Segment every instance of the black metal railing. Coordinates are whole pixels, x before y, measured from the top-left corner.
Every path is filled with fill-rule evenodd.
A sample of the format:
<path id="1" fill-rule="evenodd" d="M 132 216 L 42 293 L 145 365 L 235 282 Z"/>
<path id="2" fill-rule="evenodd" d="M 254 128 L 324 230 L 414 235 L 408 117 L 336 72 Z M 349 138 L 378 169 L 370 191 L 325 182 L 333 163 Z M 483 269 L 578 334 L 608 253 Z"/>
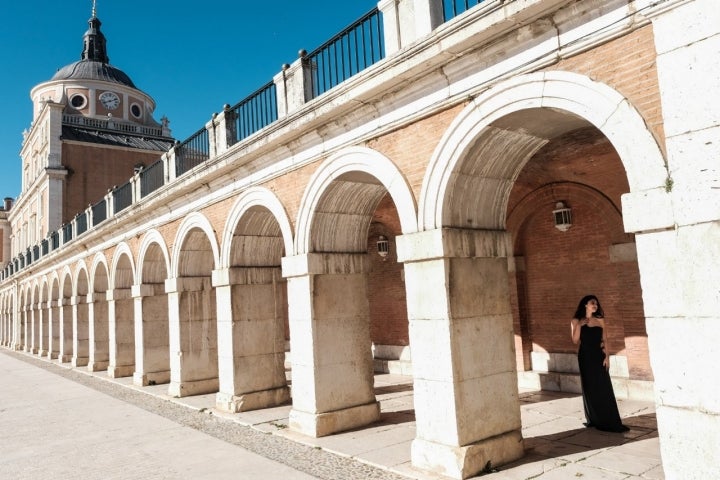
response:
<path id="1" fill-rule="evenodd" d="M 59 232 L 57 231 L 53 231 L 50 235 L 50 242 L 51 250 L 55 250 L 59 248 L 60 244 L 60 239 Z"/>
<path id="2" fill-rule="evenodd" d="M 34 262 L 40 258 L 40 246 L 38 245 L 36 245 L 32 247 L 32 256 Z"/>
<path id="3" fill-rule="evenodd" d="M 107 216 L 107 207 L 106 200 L 104 197 L 101 201 L 95 204 L 91 207 L 92 211 L 92 225 L 93 227 L 97 225 L 106 220 Z"/>
<path id="4" fill-rule="evenodd" d="M 226 113 L 226 122 L 229 128 L 234 128 L 230 135 L 229 147 L 230 146 L 246 138 L 278 119 L 277 98 L 275 83 L 271 81 L 243 100 L 231 108 Z M 228 115 L 235 118 L 227 118 Z"/>
<path id="5" fill-rule="evenodd" d="M 76 215 L 75 219 L 76 227 L 76 237 L 86 232 L 88 227 L 87 214 L 84 212 Z"/>
<path id="6" fill-rule="evenodd" d="M 164 163 L 162 159 L 160 159 L 142 170 L 140 173 L 140 193 L 142 198 L 158 189 L 164 185 L 165 176 L 164 171 Z"/>
<path id="7" fill-rule="evenodd" d="M 124 184 L 120 186 L 115 188 L 112 192 L 113 202 L 113 213 L 116 214 L 128 207 L 132 204 L 132 183 L 129 181 Z"/>
<path id="8" fill-rule="evenodd" d="M 47 238 L 41 241 L 41 256 L 44 256 L 48 254 L 49 252 L 49 242 Z"/>
<path id="9" fill-rule="evenodd" d="M 312 87 L 313 97 L 317 97 L 354 75 L 384 58 L 385 52 L 382 16 L 377 7 L 362 17 L 305 57 L 304 61 L 310 62 L 312 70 Z"/>
<path id="10" fill-rule="evenodd" d="M 62 226 L 62 235 L 63 243 L 65 243 L 73 239 L 73 236 L 72 223 L 68 223 Z"/>
<path id="11" fill-rule="evenodd" d="M 178 145 L 175 150 L 175 162 L 176 178 L 209 159 L 209 135 L 207 129 L 203 127 L 198 131 L 186 140 Z"/>
<path id="12" fill-rule="evenodd" d="M 475 6 L 483 2 L 485 0 L 443 0 L 443 12 L 444 22 L 446 22 L 466 11 Z"/>

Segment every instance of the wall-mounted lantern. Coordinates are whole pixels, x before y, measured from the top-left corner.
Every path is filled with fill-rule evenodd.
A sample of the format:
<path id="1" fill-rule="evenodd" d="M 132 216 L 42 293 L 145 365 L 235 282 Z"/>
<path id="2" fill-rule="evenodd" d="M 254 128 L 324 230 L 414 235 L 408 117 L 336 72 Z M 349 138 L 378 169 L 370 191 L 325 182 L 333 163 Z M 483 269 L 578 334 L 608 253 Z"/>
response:
<path id="1" fill-rule="evenodd" d="M 557 229 L 564 232 L 568 230 L 572 225 L 572 220 L 571 209 L 565 205 L 565 203 L 561 201 L 557 202 L 553 211 L 554 222 Z"/>
<path id="2" fill-rule="evenodd" d="M 387 256 L 389 252 L 389 242 L 386 236 L 380 235 L 377 241 L 377 249 L 378 255 L 380 255 L 384 260 Z"/>

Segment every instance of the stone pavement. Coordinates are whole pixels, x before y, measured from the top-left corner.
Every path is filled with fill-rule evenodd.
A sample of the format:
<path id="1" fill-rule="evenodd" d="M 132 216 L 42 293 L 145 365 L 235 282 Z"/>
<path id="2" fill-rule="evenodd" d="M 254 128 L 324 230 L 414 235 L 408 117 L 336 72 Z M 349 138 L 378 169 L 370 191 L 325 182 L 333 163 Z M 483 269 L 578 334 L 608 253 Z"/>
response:
<path id="1" fill-rule="evenodd" d="M 290 405 L 233 415 L 214 410 L 215 394 L 178 399 L 167 396 L 167 385 L 133 387 L 131 378 L 109 379 L 105 373 L 94 373 L 4 349 L 0 353 L 0 479 L 214 479 L 331 479 L 438 480 L 447 478 L 420 472 L 410 466 L 410 444 L 415 435 L 411 377 L 396 375 L 376 375 L 376 395 L 381 404 L 381 422 L 369 427 L 316 439 L 286 429 Z M 651 402 L 619 400 L 620 412 L 631 431 L 619 435 L 583 428 L 582 398 L 574 394 L 521 391 L 521 410 L 526 457 L 514 463 L 485 473 L 482 480 L 559 479 L 663 479 L 654 407 Z"/>

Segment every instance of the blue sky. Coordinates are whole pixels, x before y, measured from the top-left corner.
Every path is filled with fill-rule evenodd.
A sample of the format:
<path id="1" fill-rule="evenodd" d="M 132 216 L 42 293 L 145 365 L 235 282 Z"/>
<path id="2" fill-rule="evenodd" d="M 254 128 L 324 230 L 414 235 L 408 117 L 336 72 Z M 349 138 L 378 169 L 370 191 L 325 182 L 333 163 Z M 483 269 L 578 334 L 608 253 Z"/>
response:
<path id="1" fill-rule="evenodd" d="M 157 0 L 97 0 L 97 16 L 101 20 L 111 64 L 127 73 L 137 86 L 156 100 L 155 119 L 168 116 L 174 137 L 183 140 L 202 127 L 226 103 L 233 105 L 272 79 L 281 69 L 282 64 L 295 62 L 299 49 L 313 50 L 377 5 L 377 0 L 315 0 L 311 2 L 280 0 L 261 2 L 246 0 L 219 0 L 204 2 Z M 0 177 L 0 197 L 18 197 L 20 184 L 22 130 L 28 128 L 33 117 L 29 92 L 35 85 L 49 80 L 58 69 L 80 59 L 83 37 L 92 8 L 92 0 L 28 0 L 3 4 L 3 24 L 0 30 L 0 88 L 3 114 L 0 120 L 0 158 L 3 168 Z"/>

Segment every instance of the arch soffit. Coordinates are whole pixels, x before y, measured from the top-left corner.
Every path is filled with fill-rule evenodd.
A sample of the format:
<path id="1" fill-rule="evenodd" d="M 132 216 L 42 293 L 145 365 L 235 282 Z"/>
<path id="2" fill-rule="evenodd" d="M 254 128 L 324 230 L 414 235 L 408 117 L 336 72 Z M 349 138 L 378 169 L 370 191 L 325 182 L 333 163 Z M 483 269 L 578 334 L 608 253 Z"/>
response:
<path id="1" fill-rule="evenodd" d="M 322 196 L 333 181 L 343 174 L 350 172 L 361 172 L 366 173 L 379 180 L 389 193 L 396 207 L 403 234 L 418 232 L 416 203 L 408 183 L 396 165 L 381 153 L 366 147 L 352 147 L 341 150 L 327 158 L 312 177 L 303 195 L 298 213 L 295 254 L 308 253 L 310 246 L 311 228 L 314 213 Z"/>
<path id="2" fill-rule="evenodd" d="M 171 270 L 171 277 L 178 277 L 180 270 L 180 261 L 185 239 L 192 230 L 199 229 L 205 233 L 210 244 L 213 256 L 213 268 L 217 268 L 219 264 L 219 249 L 215 231 L 207 218 L 202 214 L 197 212 L 193 212 L 184 219 L 178 230 L 173 244 L 174 246 L 172 254 Z"/>
<path id="3" fill-rule="evenodd" d="M 80 294 L 78 290 L 80 285 L 81 275 L 85 274 L 85 280 L 86 288 L 89 288 L 89 284 L 90 280 L 88 274 L 88 269 L 86 264 L 84 260 L 79 260 L 76 265 L 73 276 L 72 285 L 73 283 L 73 295 L 76 296 Z M 87 292 L 84 293 L 87 294 Z"/>
<path id="4" fill-rule="evenodd" d="M 261 206 L 267 208 L 278 223 L 283 237 L 283 242 L 286 256 L 290 256 L 294 254 L 293 249 L 293 234 L 291 225 L 286 210 L 276 195 L 269 189 L 262 187 L 253 187 L 244 192 L 238 197 L 229 214 L 224 229 L 221 247 L 220 260 L 219 265 L 223 268 L 229 268 L 231 255 L 232 242 L 235 231 L 244 214 L 252 207 Z"/>
<path id="5" fill-rule="evenodd" d="M 69 281 L 71 293 L 75 290 L 72 279 L 73 277 L 70 267 L 67 265 L 62 268 L 60 273 L 59 294 L 60 296 L 65 297 L 65 286 Z"/>
<path id="6" fill-rule="evenodd" d="M 420 230 L 428 230 L 442 227 L 444 198 L 453 173 L 482 132 L 495 121 L 512 113 L 529 109 L 552 108 L 571 113 L 591 123 L 605 135 L 617 151 L 624 166 L 631 192 L 664 188 L 668 174 L 662 152 L 638 111 L 618 92 L 605 84 L 594 81 L 583 75 L 570 72 L 553 71 L 522 75 L 497 84 L 474 99 L 453 121 L 433 153 L 422 187 L 420 196 L 419 223 Z"/>
<path id="7" fill-rule="evenodd" d="M 97 252 L 93 258 L 90 269 L 90 290 L 94 292 L 95 282 L 96 278 L 99 272 L 101 267 L 104 268 L 106 274 L 109 278 L 109 271 L 107 259 L 103 253 Z"/>
<path id="8" fill-rule="evenodd" d="M 120 242 L 116 247 L 113 256 L 109 273 L 109 289 L 115 289 L 117 284 L 118 275 L 118 268 L 123 257 L 127 256 L 130 267 L 133 284 L 136 277 L 135 271 L 136 273 L 135 263 L 130 246 L 125 242 Z"/>
<path id="9" fill-rule="evenodd" d="M 145 260 L 149 250 L 153 245 L 156 245 L 162 253 L 166 272 L 170 272 L 170 254 L 165 240 L 160 232 L 155 229 L 151 229 L 144 235 L 140 245 L 138 256 L 136 280 L 136 284 L 139 284 L 143 282 L 143 269 Z"/>

